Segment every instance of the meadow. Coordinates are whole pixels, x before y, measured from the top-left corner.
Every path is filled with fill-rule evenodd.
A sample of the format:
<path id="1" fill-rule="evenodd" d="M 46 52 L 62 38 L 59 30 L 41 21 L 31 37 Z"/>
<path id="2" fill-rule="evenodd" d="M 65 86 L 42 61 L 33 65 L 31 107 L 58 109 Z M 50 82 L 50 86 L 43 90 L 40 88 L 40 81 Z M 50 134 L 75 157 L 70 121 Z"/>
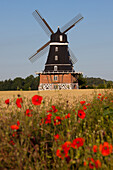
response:
<path id="1" fill-rule="evenodd" d="M 113 89 L 105 90 L 98 89 L 92 90 L 85 89 L 83 90 L 71 90 L 49 91 L 14 91 L 0 92 L 0 169 L 4 169 L 37 170 L 50 169 L 67 170 L 76 169 L 80 170 L 95 169 L 102 169 L 104 170 L 113 169 Z"/>

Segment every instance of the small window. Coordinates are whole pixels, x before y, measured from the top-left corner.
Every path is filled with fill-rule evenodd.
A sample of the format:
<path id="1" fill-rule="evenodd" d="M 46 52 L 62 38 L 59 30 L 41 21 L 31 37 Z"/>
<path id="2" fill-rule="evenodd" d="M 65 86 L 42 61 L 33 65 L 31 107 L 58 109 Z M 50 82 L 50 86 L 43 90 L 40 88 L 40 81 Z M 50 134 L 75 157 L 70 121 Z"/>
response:
<path id="1" fill-rule="evenodd" d="M 55 52 L 59 51 L 58 50 L 58 47 L 55 47 Z"/>
<path id="2" fill-rule="evenodd" d="M 56 75 L 54 75 L 54 81 L 57 81 L 58 80 L 58 76 Z"/>
<path id="3" fill-rule="evenodd" d="M 60 35 L 60 41 L 63 41 L 63 37 L 64 36 Z"/>
<path id="4" fill-rule="evenodd" d="M 57 66 L 54 66 L 54 71 L 57 71 Z"/>
<path id="5" fill-rule="evenodd" d="M 55 60 L 57 61 L 58 60 L 58 56 L 56 54 L 55 56 Z"/>

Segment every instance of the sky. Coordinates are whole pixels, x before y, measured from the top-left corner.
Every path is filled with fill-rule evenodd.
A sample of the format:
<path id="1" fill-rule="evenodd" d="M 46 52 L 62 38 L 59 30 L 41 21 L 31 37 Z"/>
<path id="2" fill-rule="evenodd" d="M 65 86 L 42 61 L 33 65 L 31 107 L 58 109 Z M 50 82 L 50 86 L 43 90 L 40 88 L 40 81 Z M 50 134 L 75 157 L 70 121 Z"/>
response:
<path id="1" fill-rule="evenodd" d="M 33 64 L 27 59 L 33 54 L 43 45 L 50 40 L 39 24 L 32 15 L 33 11 L 37 9 L 47 22 L 55 33 L 57 30 L 58 26 L 61 27 L 67 23 L 79 13 L 85 18 L 80 22 L 77 25 L 67 32 L 67 36 L 69 44 L 70 49 L 72 50 L 78 61 L 75 63 L 74 68 L 77 72 L 82 72 L 84 77 L 97 77 L 108 80 L 113 80 L 113 0 L 56 0 L 58 1 L 52 0 L 0 0 L 0 81 L 8 79 L 13 79 L 17 77 L 25 78 L 30 75 L 36 76 L 35 72 L 43 71 L 45 63 L 47 58 L 47 54 L 43 56 Z"/>

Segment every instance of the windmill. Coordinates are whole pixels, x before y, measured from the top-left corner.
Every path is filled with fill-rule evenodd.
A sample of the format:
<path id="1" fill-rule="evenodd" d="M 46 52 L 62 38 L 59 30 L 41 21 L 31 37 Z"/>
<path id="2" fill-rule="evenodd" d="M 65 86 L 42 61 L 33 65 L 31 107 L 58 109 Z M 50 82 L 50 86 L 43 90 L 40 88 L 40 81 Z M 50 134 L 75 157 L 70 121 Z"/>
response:
<path id="1" fill-rule="evenodd" d="M 46 21 L 41 15 L 38 10 L 35 10 L 33 13 L 34 18 L 35 18 L 42 28 L 50 38 L 50 41 L 49 41 L 40 48 L 38 49 L 36 53 L 29 58 L 30 62 L 34 62 L 46 53 L 49 46 L 49 51 L 46 63 L 45 64 L 45 68 L 43 72 L 37 73 L 40 77 L 40 81 L 39 90 L 43 90 L 58 89 L 74 89 L 77 84 L 77 76 L 82 73 L 75 72 L 73 68 L 73 64 L 75 64 L 77 60 L 75 56 L 73 54 L 71 50 L 69 50 L 67 38 L 67 35 L 65 34 L 79 22 L 83 19 L 82 15 L 80 14 L 79 14 L 66 24 L 60 29 L 59 26 L 57 32 L 54 33 L 50 26 L 49 25 Z"/>

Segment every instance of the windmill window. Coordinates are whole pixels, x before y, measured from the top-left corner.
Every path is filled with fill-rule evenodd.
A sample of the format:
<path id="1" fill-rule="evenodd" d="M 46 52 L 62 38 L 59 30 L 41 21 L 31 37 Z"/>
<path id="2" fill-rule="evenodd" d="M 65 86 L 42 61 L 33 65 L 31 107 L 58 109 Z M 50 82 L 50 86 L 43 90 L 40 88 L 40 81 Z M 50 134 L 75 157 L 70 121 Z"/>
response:
<path id="1" fill-rule="evenodd" d="M 57 71 L 57 66 L 54 66 L 54 71 Z"/>
<path id="2" fill-rule="evenodd" d="M 58 47 L 55 47 L 55 51 L 57 52 L 58 51 Z"/>
<path id="3" fill-rule="evenodd" d="M 56 75 L 54 75 L 54 81 L 57 81 L 58 80 L 58 76 Z"/>
<path id="4" fill-rule="evenodd" d="M 55 56 L 55 60 L 57 61 L 58 60 L 58 56 L 56 54 Z"/>
<path id="5" fill-rule="evenodd" d="M 64 36 L 60 35 L 60 41 L 63 41 L 63 37 Z"/>

